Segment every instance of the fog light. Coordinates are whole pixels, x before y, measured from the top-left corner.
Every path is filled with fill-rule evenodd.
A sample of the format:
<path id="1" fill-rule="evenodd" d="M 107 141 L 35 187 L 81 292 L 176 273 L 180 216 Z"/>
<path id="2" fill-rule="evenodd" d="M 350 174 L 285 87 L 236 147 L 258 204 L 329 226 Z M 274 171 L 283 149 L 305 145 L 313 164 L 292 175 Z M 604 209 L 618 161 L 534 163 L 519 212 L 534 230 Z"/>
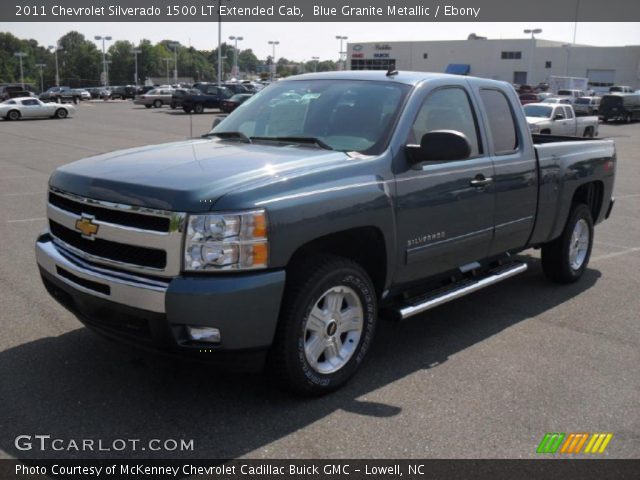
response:
<path id="1" fill-rule="evenodd" d="M 187 326 L 187 332 L 190 340 L 201 342 L 212 343 L 220 343 L 221 337 L 219 329 L 210 327 L 205 327 Z"/>

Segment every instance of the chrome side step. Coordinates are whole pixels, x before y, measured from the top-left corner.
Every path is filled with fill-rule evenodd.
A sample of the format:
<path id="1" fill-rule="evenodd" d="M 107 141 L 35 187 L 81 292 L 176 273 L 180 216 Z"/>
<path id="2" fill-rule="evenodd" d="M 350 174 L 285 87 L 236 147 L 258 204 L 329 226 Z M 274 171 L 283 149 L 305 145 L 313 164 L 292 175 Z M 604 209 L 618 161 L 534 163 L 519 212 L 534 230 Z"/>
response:
<path id="1" fill-rule="evenodd" d="M 409 303 L 399 309 L 399 315 L 402 320 L 421 313 L 453 300 L 464 296 L 514 276 L 527 270 L 527 264 L 519 262 L 512 262 L 490 270 L 485 276 L 474 279 L 462 280 L 451 285 L 429 292 L 426 294 L 409 300 Z"/>

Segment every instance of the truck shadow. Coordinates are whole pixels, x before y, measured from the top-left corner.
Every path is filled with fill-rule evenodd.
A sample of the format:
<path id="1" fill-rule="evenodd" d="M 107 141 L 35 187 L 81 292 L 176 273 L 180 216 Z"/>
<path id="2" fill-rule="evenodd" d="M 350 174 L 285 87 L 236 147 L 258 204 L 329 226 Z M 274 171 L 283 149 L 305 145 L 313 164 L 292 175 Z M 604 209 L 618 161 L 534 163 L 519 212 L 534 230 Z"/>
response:
<path id="1" fill-rule="evenodd" d="M 209 366 L 169 360 L 113 344 L 82 327 L 55 338 L 44 338 L 0 352 L 0 430 L 0 448 L 10 456 L 25 460 L 36 458 L 236 458 L 306 427 L 340 409 L 358 415 L 378 417 L 391 417 L 401 412 L 401 407 L 367 401 L 364 397 L 371 392 L 420 370 L 437 368 L 451 356 L 512 326 L 532 318 L 590 290 L 601 276 L 599 271 L 589 268 L 580 282 L 566 286 L 553 285 L 544 279 L 537 259 L 527 257 L 529 271 L 503 283 L 438 308 L 400 324 L 380 322 L 374 346 L 362 371 L 342 390 L 318 399 L 301 399 L 279 391 L 264 374 L 228 374 L 212 372 Z M 194 439 L 194 452 L 94 452 L 18 450 L 13 442 L 17 436 L 44 434 L 67 440 L 101 439 L 108 444 L 115 439 Z M 323 456 L 310 445 L 304 457 Z"/>

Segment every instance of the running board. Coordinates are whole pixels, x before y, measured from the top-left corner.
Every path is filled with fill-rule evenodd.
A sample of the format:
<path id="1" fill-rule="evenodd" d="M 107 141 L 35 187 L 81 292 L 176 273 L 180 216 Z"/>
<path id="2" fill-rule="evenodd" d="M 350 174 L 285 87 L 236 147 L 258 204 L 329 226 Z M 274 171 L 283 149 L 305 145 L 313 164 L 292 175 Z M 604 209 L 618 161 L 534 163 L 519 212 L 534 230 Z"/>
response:
<path id="1" fill-rule="evenodd" d="M 487 287 L 514 276 L 527 270 L 527 264 L 519 262 L 511 262 L 488 271 L 484 276 L 478 278 L 461 280 L 445 287 L 432 291 L 420 296 L 409 299 L 409 303 L 399 309 L 398 313 L 401 319 L 405 319 L 424 312 L 443 304 Z"/>

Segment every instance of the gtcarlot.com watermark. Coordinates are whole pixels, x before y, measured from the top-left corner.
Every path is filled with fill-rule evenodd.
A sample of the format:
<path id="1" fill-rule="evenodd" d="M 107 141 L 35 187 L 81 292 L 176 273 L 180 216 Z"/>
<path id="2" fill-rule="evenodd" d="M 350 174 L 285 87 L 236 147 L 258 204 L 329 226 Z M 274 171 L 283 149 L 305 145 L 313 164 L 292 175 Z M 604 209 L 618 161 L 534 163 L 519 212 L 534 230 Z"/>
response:
<path id="1" fill-rule="evenodd" d="M 25 434 L 16 437 L 14 443 L 16 449 L 22 451 L 33 451 L 88 452 L 113 452 L 136 451 L 168 452 L 185 451 L 194 451 L 194 439 L 151 439 L 145 440 L 137 438 L 95 439 L 91 438 L 73 439 L 57 438 L 47 434 L 37 434 L 33 435 Z"/>

